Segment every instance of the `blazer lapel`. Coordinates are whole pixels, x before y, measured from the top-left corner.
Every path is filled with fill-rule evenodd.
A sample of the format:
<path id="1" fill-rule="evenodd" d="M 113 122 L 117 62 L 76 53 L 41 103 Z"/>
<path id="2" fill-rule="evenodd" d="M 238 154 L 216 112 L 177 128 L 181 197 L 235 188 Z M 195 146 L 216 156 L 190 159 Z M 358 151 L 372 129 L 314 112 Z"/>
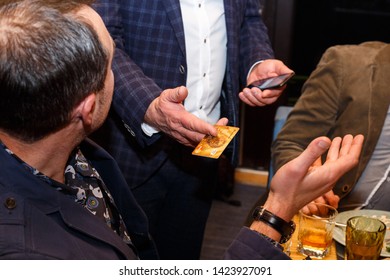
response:
<path id="1" fill-rule="evenodd" d="M 184 56 L 185 54 L 185 41 L 184 30 L 180 6 L 180 1 L 178 0 L 165 0 L 163 1 L 165 6 L 166 12 L 176 35 L 180 48 L 183 53 Z"/>
<path id="2" fill-rule="evenodd" d="M 233 22 L 234 18 L 234 8 L 233 1 L 235 0 L 224 0 L 224 5 L 225 17 L 227 33 L 228 41 L 229 43 L 231 36 L 234 36 L 234 32 L 232 28 L 232 26 L 234 26 Z"/>

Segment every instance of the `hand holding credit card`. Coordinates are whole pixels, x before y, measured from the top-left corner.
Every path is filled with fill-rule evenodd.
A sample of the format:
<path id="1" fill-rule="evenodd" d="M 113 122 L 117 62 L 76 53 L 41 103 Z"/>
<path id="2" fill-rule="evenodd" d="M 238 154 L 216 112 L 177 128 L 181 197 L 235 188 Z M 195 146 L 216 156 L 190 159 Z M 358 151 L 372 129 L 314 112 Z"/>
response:
<path id="1" fill-rule="evenodd" d="M 217 130 L 219 135 L 215 136 L 206 135 L 197 146 L 192 153 L 194 155 L 206 157 L 213 158 L 217 159 L 222 153 L 233 138 L 235 136 L 239 129 L 238 127 L 216 125 Z"/>

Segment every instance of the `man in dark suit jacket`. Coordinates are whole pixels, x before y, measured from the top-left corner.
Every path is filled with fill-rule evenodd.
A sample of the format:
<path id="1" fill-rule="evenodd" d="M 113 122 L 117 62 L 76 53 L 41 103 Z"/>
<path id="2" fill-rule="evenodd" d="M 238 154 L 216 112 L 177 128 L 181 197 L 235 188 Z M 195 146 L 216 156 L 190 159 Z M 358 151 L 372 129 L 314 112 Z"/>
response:
<path id="1" fill-rule="evenodd" d="M 136 202 L 111 156 L 91 141 L 86 139 L 87 135 L 99 127 L 107 115 L 113 92 L 113 78 L 111 67 L 114 46 L 112 40 L 100 17 L 88 5 L 90 0 L 64 1 L 24 0 L 0 5 L 0 48 L 2 52 L 0 56 L 0 119 L 0 259 L 138 259 L 137 252 L 152 252 L 153 248 L 148 232 L 147 218 Z M 289 222 L 298 209 L 313 198 L 327 191 L 334 181 L 356 164 L 362 144 L 362 137 L 346 136 L 341 146 L 341 141 L 332 142 L 324 136 L 314 140 L 300 156 L 282 168 L 275 176 L 271 184 L 269 201 L 266 205 L 268 213 L 275 220 L 278 216 L 279 224 L 267 224 L 262 215 L 248 228 L 243 228 L 226 253 L 225 258 L 258 259 L 288 259 L 277 242 L 281 239 L 287 239 L 292 229 Z M 329 161 L 314 172 L 308 172 L 309 165 L 329 148 Z M 282 233 L 279 225 L 288 225 Z M 288 187 L 293 193 L 282 190 Z"/>
<path id="2" fill-rule="evenodd" d="M 207 134 L 216 136 L 215 124 L 239 126 L 239 98 L 251 106 L 263 106 L 273 102 L 281 95 L 282 89 L 261 91 L 257 88 L 241 90 L 242 86 L 258 79 L 292 71 L 280 61 L 274 59 L 266 28 L 261 18 L 259 0 L 215 0 L 201 1 L 155 0 L 142 1 L 134 0 L 101 0 L 96 3 L 95 8 L 102 17 L 117 46 L 113 67 L 115 75 L 115 91 L 111 113 L 103 129 L 93 138 L 108 150 L 117 161 L 136 198 L 150 219 L 151 231 L 163 259 L 199 259 L 205 225 L 210 207 L 218 172 L 217 160 L 194 157 L 191 153 L 195 145 Z M 214 46 L 216 51 L 207 53 L 212 59 L 204 64 L 215 68 L 221 75 L 208 81 L 215 90 L 213 98 L 207 87 L 202 93 L 181 86 L 186 86 L 197 70 L 205 71 L 199 79 L 207 78 L 214 73 L 206 69 L 193 69 L 194 60 L 205 60 L 197 55 L 198 48 L 192 44 L 191 24 L 190 20 L 197 19 L 197 10 L 211 15 L 197 21 L 201 25 L 209 21 L 217 12 L 222 16 L 216 20 L 218 32 L 222 34 L 221 44 Z M 224 153 L 235 166 L 238 156 L 238 135 Z M 212 48 L 214 25 L 210 25 L 210 32 L 199 41 Z M 187 102 L 199 103 L 195 113 L 186 110 Z M 212 64 L 217 54 L 223 53 L 216 65 Z M 187 100 L 190 95 L 197 94 L 196 101 Z M 206 111 L 205 107 L 213 108 L 212 112 Z M 213 100 L 203 104 L 203 99 Z"/>

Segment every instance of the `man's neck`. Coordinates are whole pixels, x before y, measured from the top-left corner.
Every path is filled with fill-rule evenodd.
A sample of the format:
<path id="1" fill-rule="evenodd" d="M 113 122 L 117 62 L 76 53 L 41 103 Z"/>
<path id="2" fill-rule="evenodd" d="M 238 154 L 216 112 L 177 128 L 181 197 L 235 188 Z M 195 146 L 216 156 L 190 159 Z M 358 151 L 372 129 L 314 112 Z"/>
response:
<path id="1" fill-rule="evenodd" d="M 27 143 L 10 136 L 7 134 L 0 131 L 0 140 L 17 156 L 26 163 L 52 179 L 59 182 L 64 183 L 64 170 L 69 157 L 75 146 L 70 144 L 67 139 L 72 139 L 72 137 L 62 137 L 65 135 L 59 135 L 53 134 L 41 140 L 31 143 Z"/>

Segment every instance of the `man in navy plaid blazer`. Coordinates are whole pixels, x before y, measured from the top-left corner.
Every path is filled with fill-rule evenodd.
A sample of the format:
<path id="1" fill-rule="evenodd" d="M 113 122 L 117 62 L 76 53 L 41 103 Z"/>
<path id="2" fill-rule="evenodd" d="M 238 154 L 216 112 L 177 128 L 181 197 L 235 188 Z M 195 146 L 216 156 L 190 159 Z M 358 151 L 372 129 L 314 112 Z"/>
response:
<path id="1" fill-rule="evenodd" d="M 266 28 L 261 18 L 259 0 L 100 0 L 93 6 L 102 17 L 116 44 L 116 50 L 113 66 L 115 77 L 115 92 L 110 115 L 102 129 L 93 138 L 107 149 L 118 162 L 136 198 L 150 219 L 150 228 L 162 259 L 199 259 L 204 230 L 210 208 L 218 172 L 218 160 L 191 156 L 192 149 L 206 134 L 217 136 L 214 124 L 238 126 L 239 99 L 251 106 L 263 106 L 274 102 L 280 95 L 283 89 L 261 91 L 256 88 L 241 90 L 243 86 L 258 79 L 292 71 L 280 61 L 274 59 Z M 202 41 L 206 47 L 218 38 L 224 43 L 216 44 L 205 51 L 192 44 L 195 40 L 191 35 L 198 34 L 194 27 L 201 31 L 217 29 L 215 33 L 207 33 Z M 192 73 L 199 70 L 203 71 L 199 78 L 208 78 L 205 89 L 202 97 L 189 86 L 197 78 Z M 225 155 L 235 164 L 237 160 L 238 137 L 236 137 L 225 151 Z M 198 106 L 195 113 L 187 108 L 191 105 Z M 209 84 L 214 90 L 214 95 L 208 95 Z M 216 62 L 212 60 L 219 55 Z M 146 254 L 140 256 L 148 259 Z M 204 65 L 211 67 L 203 69 Z"/>

